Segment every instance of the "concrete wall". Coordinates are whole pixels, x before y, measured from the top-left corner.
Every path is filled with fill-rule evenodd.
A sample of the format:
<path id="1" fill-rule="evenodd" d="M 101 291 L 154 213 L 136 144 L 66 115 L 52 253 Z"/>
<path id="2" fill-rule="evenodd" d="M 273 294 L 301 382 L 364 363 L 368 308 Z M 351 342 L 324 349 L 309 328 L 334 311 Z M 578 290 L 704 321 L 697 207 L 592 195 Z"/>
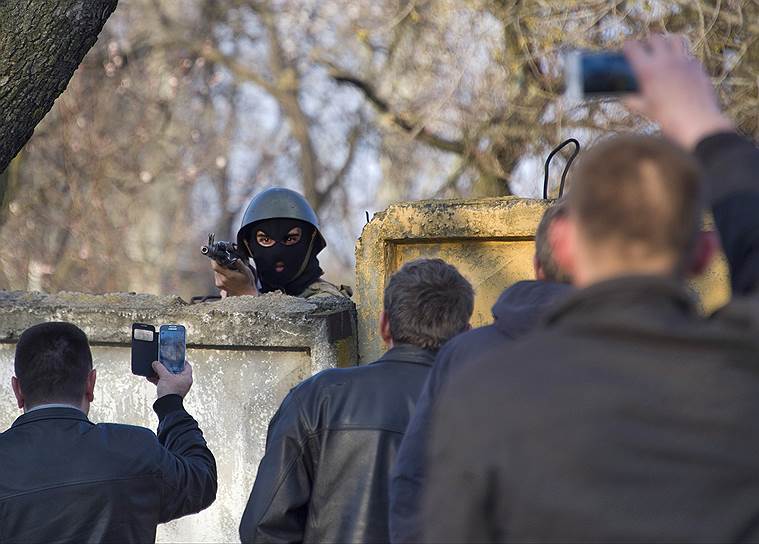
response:
<path id="1" fill-rule="evenodd" d="M 439 257 L 455 265 L 474 285 L 477 294 L 472 324 L 478 326 L 492 321 L 490 308 L 504 289 L 519 280 L 533 278 L 534 233 L 543 212 L 549 204 L 541 200 L 530 200 L 513 197 L 473 200 L 436 200 L 398 203 L 379 213 L 364 228 L 356 247 L 356 297 L 359 320 L 359 342 L 362 362 L 368 362 L 378 357 L 384 349 L 378 334 L 378 320 L 382 305 L 382 295 L 387 278 L 406 261 L 422 257 Z M 717 308 L 729 298 L 726 263 L 722 257 L 693 285 L 701 296 L 703 305 L 707 310 Z"/>
<path id="2" fill-rule="evenodd" d="M 198 421 L 217 460 L 219 472 L 219 492 L 216 502 L 206 511 L 159 527 L 158 542 L 238 542 L 237 529 L 263 451 L 268 422 L 287 391 L 302 379 L 321 369 L 356 364 L 355 308 L 349 300 L 335 298 L 303 300 L 279 295 L 243 297 L 198 305 L 187 305 L 179 298 L 142 295 L 105 295 L 16 293 L 0 291 L 0 428 L 7 429 L 19 414 L 10 386 L 13 369 L 14 343 L 25 328 L 36 323 L 52 320 L 71 321 L 86 331 L 92 343 L 98 381 L 90 418 L 95 422 L 120 422 L 156 428 L 157 419 L 151 408 L 156 387 L 130 372 L 130 334 L 133 321 L 153 324 L 180 323 L 187 327 L 188 359 L 193 363 L 195 382 L 185 403 L 189 411 Z"/>

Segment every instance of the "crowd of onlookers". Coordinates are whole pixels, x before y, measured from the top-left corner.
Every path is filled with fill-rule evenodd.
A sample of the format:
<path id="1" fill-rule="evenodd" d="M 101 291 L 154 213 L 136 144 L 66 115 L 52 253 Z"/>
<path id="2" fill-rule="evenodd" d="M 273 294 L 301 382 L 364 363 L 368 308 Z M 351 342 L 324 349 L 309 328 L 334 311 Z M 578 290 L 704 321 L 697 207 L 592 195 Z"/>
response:
<path id="1" fill-rule="evenodd" d="M 624 47 L 641 89 L 625 105 L 660 125 L 661 136 L 632 134 L 607 137 L 582 155 L 572 173 L 567 196 L 547 210 L 536 233 L 535 279 L 508 287 L 493 307 L 493 324 L 472 330 L 473 287 L 454 267 L 436 258 L 409 262 L 391 277 L 385 289 L 379 332 L 389 350 L 373 364 L 322 371 L 291 389 L 270 423 L 264 455 L 239 528 L 242 542 L 539 542 L 742 541 L 759 539 L 759 264 L 759 151 L 721 111 L 709 78 L 678 36 L 653 36 Z M 44 323 L 23 332 L 16 349 L 13 389 L 23 414 L 0 438 L 0 542 L 153 542 L 157 524 L 205 509 L 216 498 L 216 461 L 182 402 L 192 383 L 192 366 L 175 375 L 156 362 L 158 434 L 139 427 L 91 423 L 86 415 L 94 398 L 96 376 L 86 335 L 71 323 Z M 225 296 L 279 289 L 292 294 L 341 294 L 332 284 L 311 288 L 322 274 L 315 256 L 324 245 L 315 217 L 299 207 L 287 219 L 269 202 L 254 209 L 239 240 L 262 270 L 214 268 Z M 717 249 L 716 237 L 701 230 L 704 210 L 710 210 L 730 270 L 732 301 L 711 316 L 704 316 L 685 280 L 704 271 Z M 285 270 L 298 271 L 295 283 L 276 283 Z"/>

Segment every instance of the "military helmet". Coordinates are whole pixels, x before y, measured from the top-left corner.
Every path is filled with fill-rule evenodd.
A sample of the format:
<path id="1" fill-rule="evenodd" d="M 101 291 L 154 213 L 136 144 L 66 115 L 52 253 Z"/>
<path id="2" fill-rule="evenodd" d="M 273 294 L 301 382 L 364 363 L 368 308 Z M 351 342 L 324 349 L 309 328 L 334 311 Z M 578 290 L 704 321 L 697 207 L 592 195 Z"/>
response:
<path id="1" fill-rule="evenodd" d="M 326 246 L 326 242 L 320 231 L 319 222 L 316 214 L 305 198 L 297 192 L 286 188 L 272 187 L 258 194 L 251 200 L 246 209 L 237 236 L 237 242 L 240 249 L 245 247 L 244 241 L 248 236 L 253 224 L 263 220 L 283 218 L 300 220 L 310 224 L 316 229 L 315 254 L 319 253 Z"/>

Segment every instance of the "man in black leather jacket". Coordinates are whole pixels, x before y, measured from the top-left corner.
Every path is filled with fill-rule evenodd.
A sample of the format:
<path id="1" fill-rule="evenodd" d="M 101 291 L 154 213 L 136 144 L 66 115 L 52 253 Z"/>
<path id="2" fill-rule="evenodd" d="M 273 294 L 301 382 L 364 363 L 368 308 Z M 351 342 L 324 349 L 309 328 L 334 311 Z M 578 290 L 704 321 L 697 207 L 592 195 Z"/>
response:
<path id="1" fill-rule="evenodd" d="M 423 506 L 424 542 L 753 542 L 759 539 L 759 252 L 759 149 L 735 132 L 734 124 L 721 112 L 708 76 L 676 36 L 654 36 L 643 42 L 631 42 L 625 48 L 641 91 L 630 104 L 658 123 L 665 138 L 639 135 L 609 138 L 584 153 L 572 175 L 567 220 L 553 229 L 555 258 L 570 272 L 578 289 L 553 310 L 533 333 L 504 350 L 472 352 L 466 368 L 442 390 L 435 411 L 429 453 L 429 476 Z M 733 293 L 730 303 L 712 316 L 704 317 L 684 281 L 687 274 L 704 268 L 710 253 L 709 237 L 699 236 L 705 195 L 709 202 L 730 267 Z"/>
<path id="2" fill-rule="evenodd" d="M 158 436 L 148 429 L 126 425 L 91 422 L 87 416 L 94 394 L 96 375 L 86 335 L 73 324 L 53 322 L 32 326 L 21 335 L 16 349 L 13 387 L 19 407 L 25 411 L 0 438 L 0 542 L 46 543 L 55 542 L 153 542 L 157 525 L 206 508 L 214 501 L 217 487 L 216 464 L 196 422 L 183 408 L 183 399 L 192 385 L 192 369 L 188 362 L 182 374 L 172 374 L 158 363 L 154 363 L 158 398 L 153 406 L 159 418 Z"/>
<path id="3" fill-rule="evenodd" d="M 417 398 L 435 357 L 435 352 L 446 340 L 468 328 L 473 308 L 473 289 L 454 267 L 438 259 L 424 259 L 407 263 L 391 277 L 385 291 L 380 334 L 391 348 L 376 362 L 360 367 L 326 370 L 301 383 L 288 394 L 270 424 L 265 452 L 239 529 L 242 542 L 385 542 L 389 540 L 388 525 L 389 473 Z"/>

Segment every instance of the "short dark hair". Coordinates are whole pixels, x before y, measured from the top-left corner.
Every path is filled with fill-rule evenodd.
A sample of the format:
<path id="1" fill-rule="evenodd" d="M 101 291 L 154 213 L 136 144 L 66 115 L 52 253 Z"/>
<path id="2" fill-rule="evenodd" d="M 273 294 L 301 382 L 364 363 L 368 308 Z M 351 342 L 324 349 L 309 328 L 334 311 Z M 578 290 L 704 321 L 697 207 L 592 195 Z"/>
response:
<path id="1" fill-rule="evenodd" d="M 16 346 L 14 366 L 15 374 L 27 405 L 32 406 L 52 402 L 80 402 L 85 393 L 87 377 L 92 368 L 92 356 L 86 334 L 73 324 L 64 322 L 47 322 L 30 327 L 22 333 Z"/>
<path id="2" fill-rule="evenodd" d="M 633 245 L 651 255 L 667 254 L 676 257 L 679 266 L 684 265 L 694 245 L 701 223 L 704 206 L 704 198 L 702 174 L 698 164 L 685 150 L 662 138 L 648 135 L 625 135 L 610 138 L 594 146 L 581 157 L 573 173 L 568 197 L 571 214 L 575 216 L 580 229 L 588 239 L 600 242 L 611 242 L 618 246 L 620 257 L 625 258 L 625 251 Z"/>
<path id="3" fill-rule="evenodd" d="M 384 309 L 389 321 L 391 335 L 394 342 L 410 344 L 429 350 L 436 350 L 449 339 L 468 328 L 474 305 L 474 291 L 471 284 L 461 275 L 455 267 L 440 259 L 418 259 L 405 264 L 391 276 L 384 292 Z"/>
<path id="4" fill-rule="evenodd" d="M 536 255 L 537 260 L 545 275 L 546 280 L 554 282 L 569 283 L 571 279 L 567 273 L 559 267 L 553 256 L 553 252 L 549 238 L 549 229 L 554 220 L 565 217 L 567 213 L 567 207 L 564 199 L 560 199 L 546 209 L 541 219 L 537 228 L 535 237 Z"/>

